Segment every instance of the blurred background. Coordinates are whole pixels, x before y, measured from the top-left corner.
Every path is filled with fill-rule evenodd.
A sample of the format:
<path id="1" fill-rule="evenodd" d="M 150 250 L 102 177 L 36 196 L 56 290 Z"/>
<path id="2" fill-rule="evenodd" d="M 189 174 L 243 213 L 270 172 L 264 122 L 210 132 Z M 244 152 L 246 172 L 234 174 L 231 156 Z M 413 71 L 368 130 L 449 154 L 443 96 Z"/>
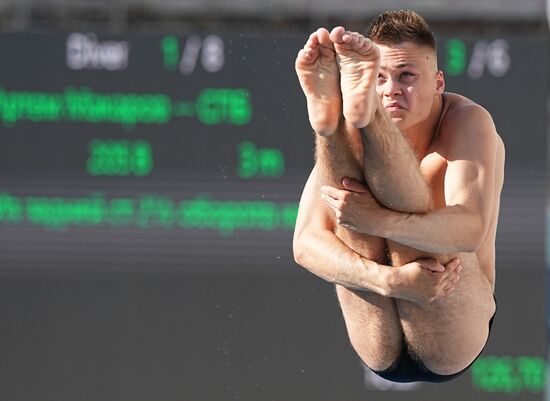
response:
<path id="1" fill-rule="evenodd" d="M 0 0 L 0 401 L 62 401 L 379 400 L 550 400 L 545 394 L 549 301 L 546 295 L 549 210 L 546 198 L 550 96 L 550 41 L 545 0 L 306 1 L 302 0 Z M 290 245 L 300 194 L 313 163 L 313 137 L 293 65 L 295 56 L 312 30 L 339 25 L 361 32 L 380 11 L 410 7 L 421 13 L 437 33 L 439 66 L 445 73 L 448 91 L 466 95 L 490 110 L 508 152 L 497 243 L 497 299 L 499 308 L 488 345 L 473 367 L 458 379 L 446 384 L 394 384 L 373 376 L 350 348 L 332 285 L 312 276 L 294 263 Z"/>

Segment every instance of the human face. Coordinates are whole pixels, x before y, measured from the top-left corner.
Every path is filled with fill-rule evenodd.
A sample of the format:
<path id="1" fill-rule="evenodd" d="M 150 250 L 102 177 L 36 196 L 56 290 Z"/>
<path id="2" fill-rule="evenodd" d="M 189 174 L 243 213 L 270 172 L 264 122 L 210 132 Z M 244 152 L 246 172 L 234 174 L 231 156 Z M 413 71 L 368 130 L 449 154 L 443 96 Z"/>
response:
<path id="1" fill-rule="evenodd" d="M 382 98 L 382 103 L 394 122 L 402 132 L 413 129 L 423 127 L 425 123 L 429 122 L 435 112 L 434 104 L 436 97 L 444 91 L 444 82 L 442 73 L 437 70 L 437 64 L 435 52 L 427 47 L 410 42 L 404 42 L 396 45 L 378 45 L 380 52 L 380 68 L 377 85 L 377 93 Z"/>

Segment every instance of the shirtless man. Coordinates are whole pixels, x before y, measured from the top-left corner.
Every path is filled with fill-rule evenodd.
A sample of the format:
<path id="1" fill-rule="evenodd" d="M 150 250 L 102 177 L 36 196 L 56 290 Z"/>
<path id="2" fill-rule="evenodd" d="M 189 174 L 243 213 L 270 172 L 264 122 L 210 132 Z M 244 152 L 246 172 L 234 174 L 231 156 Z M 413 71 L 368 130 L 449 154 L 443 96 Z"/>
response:
<path id="1" fill-rule="evenodd" d="M 335 284 L 351 344 L 367 366 L 382 377 L 399 382 L 419 381 L 442 382 L 454 378 L 470 366 L 485 346 L 496 307 L 493 296 L 495 279 L 495 239 L 504 166 L 504 147 L 488 112 L 467 98 L 444 92 L 444 74 L 437 69 L 435 38 L 423 18 L 410 10 L 383 13 L 372 22 L 366 37 L 337 26 L 331 31 L 321 28 L 312 34 L 298 54 L 295 67 L 307 101 L 309 118 L 316 135 L 316 163 L 302 193 L 293 244 L 295 260 L 314 274 Z"/>

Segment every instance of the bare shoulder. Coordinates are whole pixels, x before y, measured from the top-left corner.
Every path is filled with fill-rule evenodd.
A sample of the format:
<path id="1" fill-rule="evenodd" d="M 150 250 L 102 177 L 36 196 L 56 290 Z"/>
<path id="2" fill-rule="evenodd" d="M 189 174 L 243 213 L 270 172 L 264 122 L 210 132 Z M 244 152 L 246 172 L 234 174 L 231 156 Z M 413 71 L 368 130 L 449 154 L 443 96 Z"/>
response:
<path id="1" fill-rule="evenodd" d="M 465 97 L 454 93 L 444 93 L 443 109 L 438 136 L 441 145 L 449 151 L 464 146 L 482 146 L 487 150 L 491 149 L 500 152 L 504 152 L 504 145 L 502 140 L 498 134 L 491 114 L 484 107 Z"/>
<path id="2" fill-rule="evenodd" d="M 442 115 L 441 127 L 447 128 L 441 131 L 442 134 L 446 134 L 453 135 L 456 131 L 463 132 L 473 132 L 479 134 L 484 133 L 488 135 L 492 134 L 496 135 L 496 129 L 492 117 L 488 111 L 480 105 L 465 97 L 454 93 L 444 93 L 444 109 Z"/>

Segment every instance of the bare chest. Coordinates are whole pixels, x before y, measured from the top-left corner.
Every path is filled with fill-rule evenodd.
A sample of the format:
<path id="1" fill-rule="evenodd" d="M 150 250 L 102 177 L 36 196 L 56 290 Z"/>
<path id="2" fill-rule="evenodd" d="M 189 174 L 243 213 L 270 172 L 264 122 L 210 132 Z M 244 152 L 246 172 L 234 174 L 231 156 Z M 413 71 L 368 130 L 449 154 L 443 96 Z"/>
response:
<path id="1" fill-rule="evenodd" d="M 432 196 L 435 208 L 440 209 L 446 207 L 445 192 L 445 178 L 448 163 L 446 159 L 439 154 L 434 152 L 426 156 L 421 162 L 420 167 L 423 174 L 432 191 Z M 494 245 L 496 224 L 492 224 L 487 237 L 476 254 L 481 269 L 491 284 L 494 286 Z"/>
<path id="2" fill-rule="evenodd" d="M 447 160 L 438 153 L 434 152 L 429 154 L 421 161 L 420 166 L 422 172 L 432 191 L 432 196 L 436 210 L 446 206 L 445 197 L 445 176 L 447 168 Z"/>

